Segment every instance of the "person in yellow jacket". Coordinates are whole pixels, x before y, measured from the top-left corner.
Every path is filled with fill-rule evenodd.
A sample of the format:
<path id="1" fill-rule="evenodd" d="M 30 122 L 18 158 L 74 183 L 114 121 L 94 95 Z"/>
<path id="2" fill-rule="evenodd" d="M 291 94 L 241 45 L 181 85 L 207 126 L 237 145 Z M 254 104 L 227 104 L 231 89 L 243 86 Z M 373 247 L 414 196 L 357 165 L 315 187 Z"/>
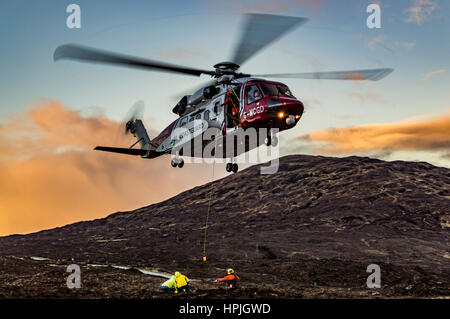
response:
<path id="1" fill-rule="evenodd" d="M 179 272 L 175 272 L 176 284 L 177 289 L 180 291 L 184 292 L 188 292 L 190 287 L 189 286 L 189 278 L 183 275 Z M 177 291 L 176 292 L 177 294 Z"/>
<path id="2" fill-rule="evenodd" d="M 177 292 L 176 281 L 176 277 L 173 275 L 171 278 L 166 281 L 161 285 L 160 290 L 162 292 L 168 292 L 170 293 Z"/>
<path id="3" fill-rule="evenodd" d="M 162 292 L 178 293 L 178 291 L 182 291 L 185 292 L 189 291 L 189 283 L 188 285 L 189 280 L 188 278 L 177 271 L 171 278 L 166 281 L 161 285 L 160 290 Z"/>

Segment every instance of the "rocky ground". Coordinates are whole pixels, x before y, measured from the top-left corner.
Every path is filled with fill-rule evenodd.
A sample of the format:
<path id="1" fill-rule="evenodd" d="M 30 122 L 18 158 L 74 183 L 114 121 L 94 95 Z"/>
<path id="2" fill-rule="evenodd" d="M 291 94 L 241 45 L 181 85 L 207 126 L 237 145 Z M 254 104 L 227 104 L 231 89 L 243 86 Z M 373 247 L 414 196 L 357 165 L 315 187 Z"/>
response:
<path id="1" fill-rule="evenodd" d="M 182 193 L 166 201 L 129 212 L 119 212 L 102 219 L 88 221 L 27 235 L 17 235 L 0 238 L 0 298 L 82 297 L 88 298 L 174 298 L 159 293 L 158 288 L 164 279 L 143 274 L 135 269 L 143 268 L 169 273 L 178 270 L 193 279 L 194 292 L 176 297 L 205 298 L 230 297 L 230 293 L 211 281 L 223 275 L 226 268 L 234 267 L 242 278 L 242 289 L 231 296 L 242 298 L 376 298 L 417 297 L 450 298 L 450 243 L 450 170 L 422 162 L 384 161 L 359 157 L 335 158 L 296 155 L 281 158 L 279 172 L 273 175 L 260 175 L 258 165 L 215 182 L 211 212 L 207 233 L 207 263 L 202 262 L 205 222 L 211 185 L 207 184 Z M 73 263 L 80 264 L 82 274 L 82 288 L 71 290 L 66 287 L 67 265 Z M 382 289 L 370 289 L 366 287 L 368 264 L 380 264 Z M 133 269 L 125 270 L 109 267 L 95 267 L 88 264 L 123 265 Z M 50 259 L 41 261 L 32 260 L 31 255 Z"/>
<path id="2" fill-rule="evenodd" d="M 144 274 L 134 267 L 127 270 L 114 268 L 114 265 L 106 266 L 90 265 L 84 262 L 77 262 L 81 268 L 81 279 L 82 287 L 78 289 L 68 289 L 66 283 L 68 275 L 67 267 L 72 261 L 53 260 L 35 261 L 28 258 L 7 256 L 9 257 L 0 257 L 0 298 L 168 298 L 399 298 L 450 298 L 450 289 L 448 280 L 442 279 L 437 275 L 431 275 L 420 269 L 408 269 L 381 264 L 383 272 L 381 289 L 368 289 L 365 284 L 367 275 L 363 264 L 335 260 L 327 261 L 306 261 L 302 263 L 279 264 L 277 273 L 266 273 L 267 266 L 260 267 L 249 264 L 239 264 L 240 276 L 243 280 L 241 290 L 233 292 L 227 291 L 222 285 L 212 282 L 224 273 L 218 262 L 203 264 L 199 262 L 184 268 L 191 279 L 192 291 L 188 294 L 168 295 L 159 292 L 159 287 L 165 279 Z M 165 274 L 169 272 L 162 270 L 158 270 Z M 149 268 L 154 271 L 159 269 Z"/>

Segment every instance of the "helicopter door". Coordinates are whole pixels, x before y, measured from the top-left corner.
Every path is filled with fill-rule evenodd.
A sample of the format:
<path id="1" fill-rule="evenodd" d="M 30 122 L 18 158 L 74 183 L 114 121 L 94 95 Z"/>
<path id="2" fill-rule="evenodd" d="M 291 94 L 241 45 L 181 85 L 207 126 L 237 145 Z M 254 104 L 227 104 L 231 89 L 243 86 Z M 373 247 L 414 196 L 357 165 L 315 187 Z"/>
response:
<path id="1" fill-rule="evenodd" d="M 234 91 L 229 91 L 226 95 L 225 105 L 226 121 L 226 125 L 227 129 L 233 128 L 237 127 L 240 123 L 240 112 L 239 101 Z"/>

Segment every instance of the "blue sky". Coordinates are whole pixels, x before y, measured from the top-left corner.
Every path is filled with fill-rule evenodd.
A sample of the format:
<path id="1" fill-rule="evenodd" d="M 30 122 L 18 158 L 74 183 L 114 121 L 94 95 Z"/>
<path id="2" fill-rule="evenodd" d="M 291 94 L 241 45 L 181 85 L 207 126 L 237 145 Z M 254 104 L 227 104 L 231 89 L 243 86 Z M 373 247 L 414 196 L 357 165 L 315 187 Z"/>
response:
<path id="1" fill-rule="evenodd" d="M 396 122 L 415 117 L 438 116 L 449 112 L 450 22 L 445 13 L 450 11 L 449 2 L 440 0 L 359 1 L 318 0 L 256 1 L 97 1 L 17 1 L 1 1 L 0 10 L 0 67 L 2 71 L 0 77 L 0 123 L 7 121 L 10 114 L 24 111 L 33 107 L 41 97 L 56 100 L 86 114 L 101 112 L 113 120 L 121 120 L 131 105 L 139 99 L 146 103 L 146 120 L 151 128 L 159 131 L 177 117 L 169 111 L 177 101 L 173 97 L 208 79 L 98 65 L 84 64 L 67 61 L 53 63 L 52 56 L 55 47 L 65 43 L 75 43 L 202 68 L 211 68 L 215 63 L 228 59 L 239 32 L 243 14 L 247 12 L 267 12 L 307 17 L 311 20 L 253 58 L 240 69 L 245 72 L 264 73 L 276 73 L 384 67 L 393 67 L 396 71 L 382 81 L 361 83 L 306 80 L 285 80 L 297 97 L 306 103 L 306 113 L 299 127 L 283 134 L 283 138 L 288 139 L 314 131 L 337 127 Z M 368 29 L 366 25 L 366 6 L 373 2 L 381 3 L 382 29 Z M 71 2 L 81 6 L 81 29 L 67 29 L 66 24 L 66 8 Z M 422 153 L 426 159 L 448 165 L 446 161 Z M 413 17 L 411 7 L 424 9 Z"/>

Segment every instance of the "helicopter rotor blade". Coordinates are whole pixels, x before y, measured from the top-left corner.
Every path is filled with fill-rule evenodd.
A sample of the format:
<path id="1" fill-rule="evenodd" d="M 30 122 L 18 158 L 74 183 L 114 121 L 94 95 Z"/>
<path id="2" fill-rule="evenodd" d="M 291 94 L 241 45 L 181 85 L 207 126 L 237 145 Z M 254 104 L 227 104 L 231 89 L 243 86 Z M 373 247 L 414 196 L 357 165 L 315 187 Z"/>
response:
<path id="1" fill-rule="evenodd" d="M 215 71 L 204 70 L 180 66 L 163 62 L 125 55 L 73 44 L 67 44 L 58 47 L 54 53 L 54 61 L 65 59 L 96 63 L 102 63 L 130 67 L 166 72 L 170 72 L 190 75 L 195 76 L 199 76 L 203 74 L 215 75 Z"/>
<path id="2" fill-rule="evenodd" d="M 308 21 L 308 18 L 263 14 L 247 14 L 245 22 L 240 40 L 235 48 L 231 61 L 240 65 L 241 65 L 259 51 L 274 41 L 280 38 L 290 30 L 297 26 L 299 26 Z"/>
<path id="3" fill-rule="evenodd" d="M 124 119 L 124 122 L 137 119 L 142 119 L 145 111 L 145 105 L 143 101 L 141 100 L 140 100 L 133 104 L 133 105 L 128 111 Z"/>
<path id="4" fill-rule="evenodd" d="M 379 69 L 371 69 L 357 70 L 345 71 L 323 72 L 301 73 L 274 74 L 267 74 L 251 75 L 255 77 L 280 78 L 310 79 L 317 79 L 340 80 L 364 80 L 377 81 L 385 77 L 395 70 L 391 68 L 381 68 Z"/>

